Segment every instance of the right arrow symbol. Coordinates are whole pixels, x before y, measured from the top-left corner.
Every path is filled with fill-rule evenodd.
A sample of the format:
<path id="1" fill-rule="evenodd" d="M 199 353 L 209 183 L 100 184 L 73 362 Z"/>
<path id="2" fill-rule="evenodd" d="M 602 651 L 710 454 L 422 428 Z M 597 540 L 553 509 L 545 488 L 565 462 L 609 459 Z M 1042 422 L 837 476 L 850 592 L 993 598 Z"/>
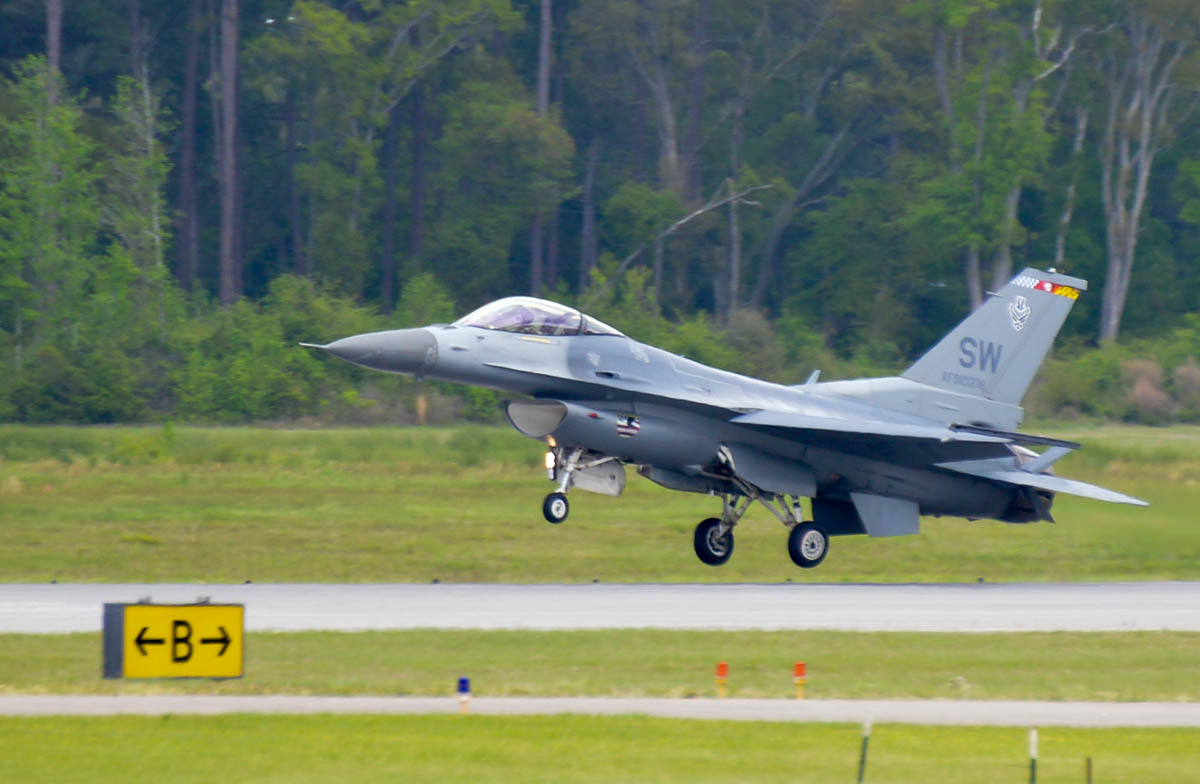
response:
<path id="1" fill-rule="evenodd" d="M 218 626 L 222 637 L 212 638 L 203 638 L 200 640 L 201 644 L 221 644 L 222 646 L 217 655 L 219 657 L 225 653 L 231 641 L 225 626 Z"/>
<path id="2" fill-rule="evenodd" d="M 134 641 L 141 655 L 147 655 L 145 648 L 146 645 L 164 645 L 164 638 L 149 638 L 145 636 L 149 627 L 142 627 Z"/>

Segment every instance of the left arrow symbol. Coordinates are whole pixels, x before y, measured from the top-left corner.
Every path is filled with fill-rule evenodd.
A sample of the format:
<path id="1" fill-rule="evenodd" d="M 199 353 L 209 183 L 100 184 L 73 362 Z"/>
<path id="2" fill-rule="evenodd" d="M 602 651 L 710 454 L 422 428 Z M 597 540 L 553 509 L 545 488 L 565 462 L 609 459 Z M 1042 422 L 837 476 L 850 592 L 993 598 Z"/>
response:
<path id="1" fill-rule="evenodd" d="M 146 645 L 163 645 L 166 641 L 162 638 L 149 638 L 145 636 L 149 627 L 142 627 L 135 639 L 135 642 L 141 655 L 147 655 L 145 648 Z"/>

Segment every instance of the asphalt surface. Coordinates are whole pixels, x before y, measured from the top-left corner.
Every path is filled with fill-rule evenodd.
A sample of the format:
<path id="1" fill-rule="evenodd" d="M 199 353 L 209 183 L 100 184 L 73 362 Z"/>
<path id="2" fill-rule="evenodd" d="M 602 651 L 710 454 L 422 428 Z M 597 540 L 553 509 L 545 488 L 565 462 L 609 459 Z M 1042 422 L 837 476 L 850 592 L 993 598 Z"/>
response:
<path id="1" fill-rule="evenodd" d="M 187 603 L 199 600 L 245 604 L 247 631 L 339 630 L 344 631 L 424 628 L 525 629 L 661 628 L 665 629 L 919 631 L 962 632 L 1019 631 L 1200 631 L 1200 582 L 1140 582 L 1091 584 L 1066 583 L 864 585 L 860 584 L 580 584 L 567 585 L 399 584 L 0 584 L 0 633 L 51 633 L 99 631 L 103 604 L 148 600 L 158 603 Z"/>
<path id="2" fill-rule="evenodd" d="M 563 698 L 474 698 L 468 704 L 468 713 L 479 715 L 640 715 L 670 718 L 751 721 L 886 723 L 947 725 L 1046 727 L 1200 727 L 1200 703 L 1108 703 L 1082 702 L 982 701 L 822 700 L 611 698 Z M 316 714 L 460 714 L 460 705 L 456 698 L 263 696 L 0 696 L 0 715 L 17 716 L 54 715 L 110 716 L 115 715 Z"/>

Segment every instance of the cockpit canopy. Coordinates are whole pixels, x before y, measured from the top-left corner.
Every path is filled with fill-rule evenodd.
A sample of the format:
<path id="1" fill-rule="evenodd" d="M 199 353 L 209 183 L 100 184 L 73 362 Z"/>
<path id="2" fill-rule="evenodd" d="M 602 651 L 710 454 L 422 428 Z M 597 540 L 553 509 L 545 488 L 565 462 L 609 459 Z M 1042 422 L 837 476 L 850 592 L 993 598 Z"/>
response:
<path id="1" fill-rule="evenodd" d="M 594 335 L 625 336 L 621 332 L 594 318 L 586 316 L 579 311 L 554 302 L 532 297 L 517 296 L 498 300 L 483 306 L 454 322 L 454 326 L 469 326 L 515 333 L 549 336 Z"/>

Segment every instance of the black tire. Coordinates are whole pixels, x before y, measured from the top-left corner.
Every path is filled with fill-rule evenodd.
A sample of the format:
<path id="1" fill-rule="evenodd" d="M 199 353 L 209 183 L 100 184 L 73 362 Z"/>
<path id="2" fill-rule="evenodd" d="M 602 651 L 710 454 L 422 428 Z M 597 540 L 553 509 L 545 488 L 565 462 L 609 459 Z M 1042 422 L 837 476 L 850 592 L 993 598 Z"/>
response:
<path id="1" fill-rule="evenodd" d="M 547 495 L 544 500 L 542 509 L 545 519 L 552 524 L 558 524 L 564 521 L 567 517 L 569 513 L 569 505 L 566 495 L 562 493 L 554 492 Z"/>
<path id="2" fill-rule="evenodd" d="M 824 531 L 810 522 L 806 522 L 793 527 L 788 538 L 788 551 L 791 558 L 796 565 L 802 568 L 813 568 L 821 564 L 829 551 L 829 537 Z"/>
<path id="3" fill-rule="evenodd" d="M 697 556 L 704 563 L 711 566 L 719 566 L 728 561 L 734 551 L 734 539 L 732 530 L 726 531 L 724 535 L 720 537 L 716 536 L 722 522 L 717 518 L 709 518 L 698 524 L 694 536 L 694 545 Z"/>

